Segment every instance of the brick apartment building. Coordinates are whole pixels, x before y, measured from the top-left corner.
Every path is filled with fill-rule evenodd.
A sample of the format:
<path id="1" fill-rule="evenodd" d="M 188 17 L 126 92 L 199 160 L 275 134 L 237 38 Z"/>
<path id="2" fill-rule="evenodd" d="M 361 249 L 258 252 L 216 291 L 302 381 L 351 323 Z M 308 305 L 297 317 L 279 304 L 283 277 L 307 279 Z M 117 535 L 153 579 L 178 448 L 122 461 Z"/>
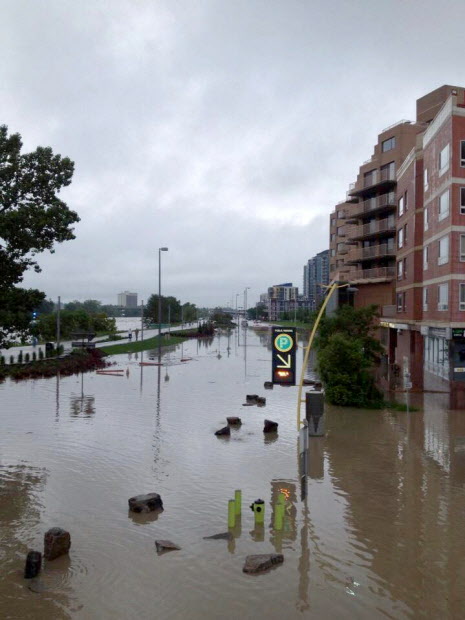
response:
<path id="1" fill-rule="evenodd" d="M 372 303 L 378 304 L 381 312 L 380 337 L 386 348 L 386 355 L 381 370 L 381 378 L 389 385 L 403 386 L 403 377 L 409 375 L 414 389 L 450 391 L 450 408 L 465 408 L 465 103 L 464 88 L 445 85 L 417 100 L 417 122 L 402 121 L 384 130 L 378 137 L 373 156 L 360 167 L 356 182 L 350 187 L 345 201 L 338 204 L 330 219 L 330 277 L 349 282 L 357 288 L 351 299 L 356 308 Z"/>

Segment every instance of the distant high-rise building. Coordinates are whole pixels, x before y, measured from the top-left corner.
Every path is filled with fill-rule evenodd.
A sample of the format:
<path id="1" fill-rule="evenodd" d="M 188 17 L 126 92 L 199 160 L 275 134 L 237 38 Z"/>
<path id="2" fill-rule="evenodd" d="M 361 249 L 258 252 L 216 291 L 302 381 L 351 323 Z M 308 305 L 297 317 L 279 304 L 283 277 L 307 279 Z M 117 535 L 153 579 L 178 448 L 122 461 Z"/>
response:
<path id="1" fill-rule="evenodd" d="M 138 297 L 137 293 L 129 292 L 130 291 L 125 291 L 117 295 L 117 305 L 126 308 L 133 308 L 137 307 L 138 303 Z"/>
<path id="2" fill-rule="evenodd" d="M 308 300 L 310 309 L 315 310 L 325 295 L 325 287 L 329 282 L 329 250 L 324 250 L 309 260 L 304 267 L 303 297 Z"/>
<path id="3" fill-rule="evenodd" d="M 294 312 L 298 304 L 298 287 L 294 287 L 291 283 L 286 283 L 282 284 L 276 285 L 268 288 L 267 302 L 268 310 L 268 315 L 270 320 L 279 320 L 284 312 Z"/>

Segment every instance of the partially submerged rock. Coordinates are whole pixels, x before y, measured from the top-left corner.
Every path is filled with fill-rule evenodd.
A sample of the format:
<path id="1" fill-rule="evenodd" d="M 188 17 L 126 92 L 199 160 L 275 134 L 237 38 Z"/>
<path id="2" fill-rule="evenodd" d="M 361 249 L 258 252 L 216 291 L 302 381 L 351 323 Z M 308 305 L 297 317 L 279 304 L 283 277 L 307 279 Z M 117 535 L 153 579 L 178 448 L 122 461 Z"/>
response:
<path id="1" fill-rule="evenodd" d="M 227 417 L 227 421 L 229 425 L 236 426 L 238 426 L 242 424 L 241 418 L 233 416 L 234 417 Z"/>
<path id="2" fill-rule="evenodd" d="M 130 511 L 138 513 L 146 513 L 151 512 L 157 510 L 163 510 L 163 503 L 161 498 L 159 494 L 155 493 L 150 493 L 148 494 L 143 494 L 132 497 L 128 500 L 129 508 Z"/>
<path id="3" fill-rule="evenodd" d="M 225 533 L 220 533 L 209 536 L 203 537 L 206 540 L 231 540 L 234 538 L 231 532 L 223 532 Z"/>
<path id="4" fill-rule="evenodd" d="M 273 382 L 271 381 L 265 381 L 264 384 L 264 388 L 267 389 L 273 389 Z"/>
<path id="5" fill-rule="evenodd" d="M 68 554 L 71 544 L 70 533 L 59 527 L 54 527 L 47 531 L 44 536 L 44 558 L 50 561 L 62 555 Z"/>
<path id="6" fill-rule="evenodd" d="M 257 404 L 257 406 L 265 406 L 266 404 L 266 398 L 264 397 L 258 397 L 256 402 Z"/>
<path id="7" fill-rule="evenodd" d="M 254 394 L 250 395 L 246 395 L 246 402 L 250 404 L 256 404 L 258 397 L 259 399 L 258 395 Z"/>
<path id="8" fill-rule="evenodd" d="M 264 427 L 263 432 L 265 433 L 276 432 L 278 428 L 278 423 L 270 420 L 265 419 L 264 422 Z"/>
<path id="9" fill-rule="evenodd" d="M 175 550 L 179 550 L 182 548 L 177 545 L 171 541 L 167 540 L 155 540 L 156 549 L 158 553 Z"/>
<path id="10" fill-rule="evenodd" d="M 229 426 L 226 426 L 215 432 L 216 437 L 217 436 L 230 436 L 231 432 Z"/>
<path id="11" fill-rule="evenodd" d="M 284 559 L 283 554 L 258 554 L 256 555 L 250 555 L 246 557 L 245 563 L 243 567 L 243 572 L 252 574 L 260 573 L 269 570 L 272 566 L 283 563 Z"/>
<path id="12" fill-rule="evenodd" d="M 27 556 L 26 560 L 24 576 L 25 579 L 31 579 L 36 577 L 40 573 L 42 562 L 42 554 L 37 551 L 30 551 Z"/>

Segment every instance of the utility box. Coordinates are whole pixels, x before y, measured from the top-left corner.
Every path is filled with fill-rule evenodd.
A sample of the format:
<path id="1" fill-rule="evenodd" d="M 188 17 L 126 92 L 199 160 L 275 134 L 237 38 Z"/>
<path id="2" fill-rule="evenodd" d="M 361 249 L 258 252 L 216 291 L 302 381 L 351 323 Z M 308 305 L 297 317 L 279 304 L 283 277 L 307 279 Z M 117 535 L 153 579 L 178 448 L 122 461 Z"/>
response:
<path id="1" fill-rule="evenodd" d="M 306 418 L 308 425 L 308 433 L 310 437 L 317 437 L 324 436 L 325 432 L 324 425 L 324 392 L 314 390 L 306 393 Z"/>

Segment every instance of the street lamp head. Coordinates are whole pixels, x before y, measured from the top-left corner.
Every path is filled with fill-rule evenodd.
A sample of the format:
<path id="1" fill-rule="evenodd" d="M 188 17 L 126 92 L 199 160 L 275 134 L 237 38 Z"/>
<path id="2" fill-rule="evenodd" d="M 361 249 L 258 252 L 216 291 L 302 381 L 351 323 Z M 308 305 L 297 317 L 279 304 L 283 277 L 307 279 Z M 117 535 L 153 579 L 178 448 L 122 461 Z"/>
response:
<path id="1" fill-rule="evenodd" d="M 168 251 L 168 247 L 162 247 L 158 249 L 160 250 L 158 251 Z"/>

